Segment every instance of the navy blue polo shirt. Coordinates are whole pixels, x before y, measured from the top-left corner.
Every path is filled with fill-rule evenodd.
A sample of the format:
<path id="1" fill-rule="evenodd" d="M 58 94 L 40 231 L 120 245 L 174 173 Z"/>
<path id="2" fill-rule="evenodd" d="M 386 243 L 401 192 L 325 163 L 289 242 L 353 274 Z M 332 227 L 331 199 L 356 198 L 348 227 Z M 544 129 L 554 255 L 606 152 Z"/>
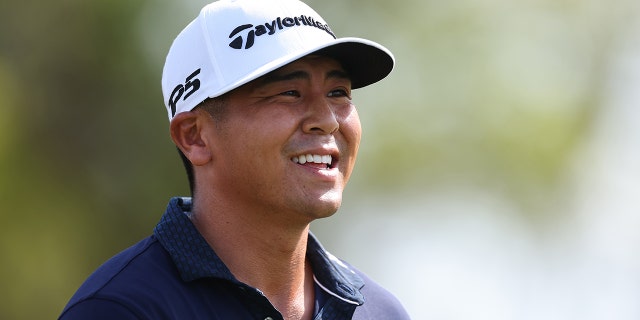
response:
<path id="1" fill-rule="evenodd" d="M 63 320 L 80 319 L 209 319 L 282 319 L 281 315 L 260 291 L 237 280 L 197 230 L 188 217 L 191 207 L 191 198 L 172 198 L 166 212 L 154 230 L 153 235 L 116 255 L 96 270 L 81 286 L 64 309 L 59 319 Z M 356 269 L 336 258 L 325 250 L 313 235 L 309 234 L 307 256 L 314 270 L 315 290 L 315 319 L 409 319 L 408 315 L 395 297 Z"/>

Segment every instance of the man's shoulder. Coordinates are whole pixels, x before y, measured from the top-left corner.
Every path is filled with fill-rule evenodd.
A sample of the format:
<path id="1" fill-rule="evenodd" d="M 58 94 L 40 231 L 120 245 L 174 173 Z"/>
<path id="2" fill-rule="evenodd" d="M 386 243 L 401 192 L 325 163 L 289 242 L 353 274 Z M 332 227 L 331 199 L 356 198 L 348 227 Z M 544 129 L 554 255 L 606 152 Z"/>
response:
<path id="1" fill-rule="evenodd" d="M 118 304 L 125 308 L 136 309 L 126 304 L 131 303 L 136 304 L 142 302 L 147 303 L 163 298 L 156 295 L 160 292 L 167 292 L 162 288 L 171 286 L 179 282 L 178 275 L 166 252 L 155 238 L 151 236 L 124 250 L 108 260 L 91 274 L 80 287 L 71 299 L 63 311 L 63 315 L 70 309 L 80 304 L 92 304 L 97 301 L 106 302 L 113 304 Z"/>
<path id="2" fill-rule="evenodd" d="M 155 286 L 159 279 L 172 276 L 172 264 L 166 252 L 154 237 L 150 236 L 117 254 L 108 260 L 92 273 L 78 291 L 83 295 L 91 295 L 102 292 L 120 291 L 120 286 L 126 286 L 129 291 L 132 283 L 140 284 L 144 281 Z"/>

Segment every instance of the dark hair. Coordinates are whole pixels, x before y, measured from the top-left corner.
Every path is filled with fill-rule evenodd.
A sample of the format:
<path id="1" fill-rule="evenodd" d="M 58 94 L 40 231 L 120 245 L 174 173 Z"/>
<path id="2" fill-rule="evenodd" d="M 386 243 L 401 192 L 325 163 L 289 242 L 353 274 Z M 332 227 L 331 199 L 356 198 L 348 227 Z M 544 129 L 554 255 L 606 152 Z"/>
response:
<path id="1" fill-rule="evenodd" d="M 208 112 L 211 116 L 216 122 L 221 122 L 224 120 L 224 116 L 226 108 L 226 95 L 222 95 L 222 96 L 214 98 L 209 98 L 205 100 L 199 104 L 194 108 L 201 108 Z M 192 198 L 195 194 L 195 176 L 193 166 L 189 159 L 186 156 L 177 146 L 176 148 L 183 163 L 187 176 L 189 184 L 190 191 Z"/>
<path id="2" fill-rule="evenodd" d="M 195 181 L 192 163 L 190 161 L 178 147 L 176 147 L 177 150 L 182 161 L 187 174 L 191 196 L 193 197 L 194 193 Z"/>

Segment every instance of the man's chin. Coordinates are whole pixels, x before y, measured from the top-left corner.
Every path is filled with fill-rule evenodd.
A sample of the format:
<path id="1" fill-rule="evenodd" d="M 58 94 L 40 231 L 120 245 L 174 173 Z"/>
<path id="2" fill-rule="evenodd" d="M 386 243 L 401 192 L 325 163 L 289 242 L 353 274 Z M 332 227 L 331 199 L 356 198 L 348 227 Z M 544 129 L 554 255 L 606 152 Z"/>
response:
<path id="1" fill-rule="evenodd" d="M 320 219 L 329 217 L 333 215 L 337 212 L 341 205 L 342 197 L 324 197 L 319 200 L 319 203 L 315 207 L 310 214 L 316 219 Z"/>

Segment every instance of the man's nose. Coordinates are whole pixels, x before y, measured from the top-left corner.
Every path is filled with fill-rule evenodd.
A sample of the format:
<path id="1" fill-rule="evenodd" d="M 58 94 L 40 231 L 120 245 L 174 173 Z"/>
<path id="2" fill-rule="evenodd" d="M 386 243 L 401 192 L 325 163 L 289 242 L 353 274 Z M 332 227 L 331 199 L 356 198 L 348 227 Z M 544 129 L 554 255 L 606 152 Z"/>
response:
<path id="1" fill-rule="evenodd" d="M 339 128 L 339 122 L 335 111 L 335 107 L 325 98 L 317 98 L 309 103 L 307 112 L 302 128 L 305 133 L 330 134 L 336 132 Z"/>

